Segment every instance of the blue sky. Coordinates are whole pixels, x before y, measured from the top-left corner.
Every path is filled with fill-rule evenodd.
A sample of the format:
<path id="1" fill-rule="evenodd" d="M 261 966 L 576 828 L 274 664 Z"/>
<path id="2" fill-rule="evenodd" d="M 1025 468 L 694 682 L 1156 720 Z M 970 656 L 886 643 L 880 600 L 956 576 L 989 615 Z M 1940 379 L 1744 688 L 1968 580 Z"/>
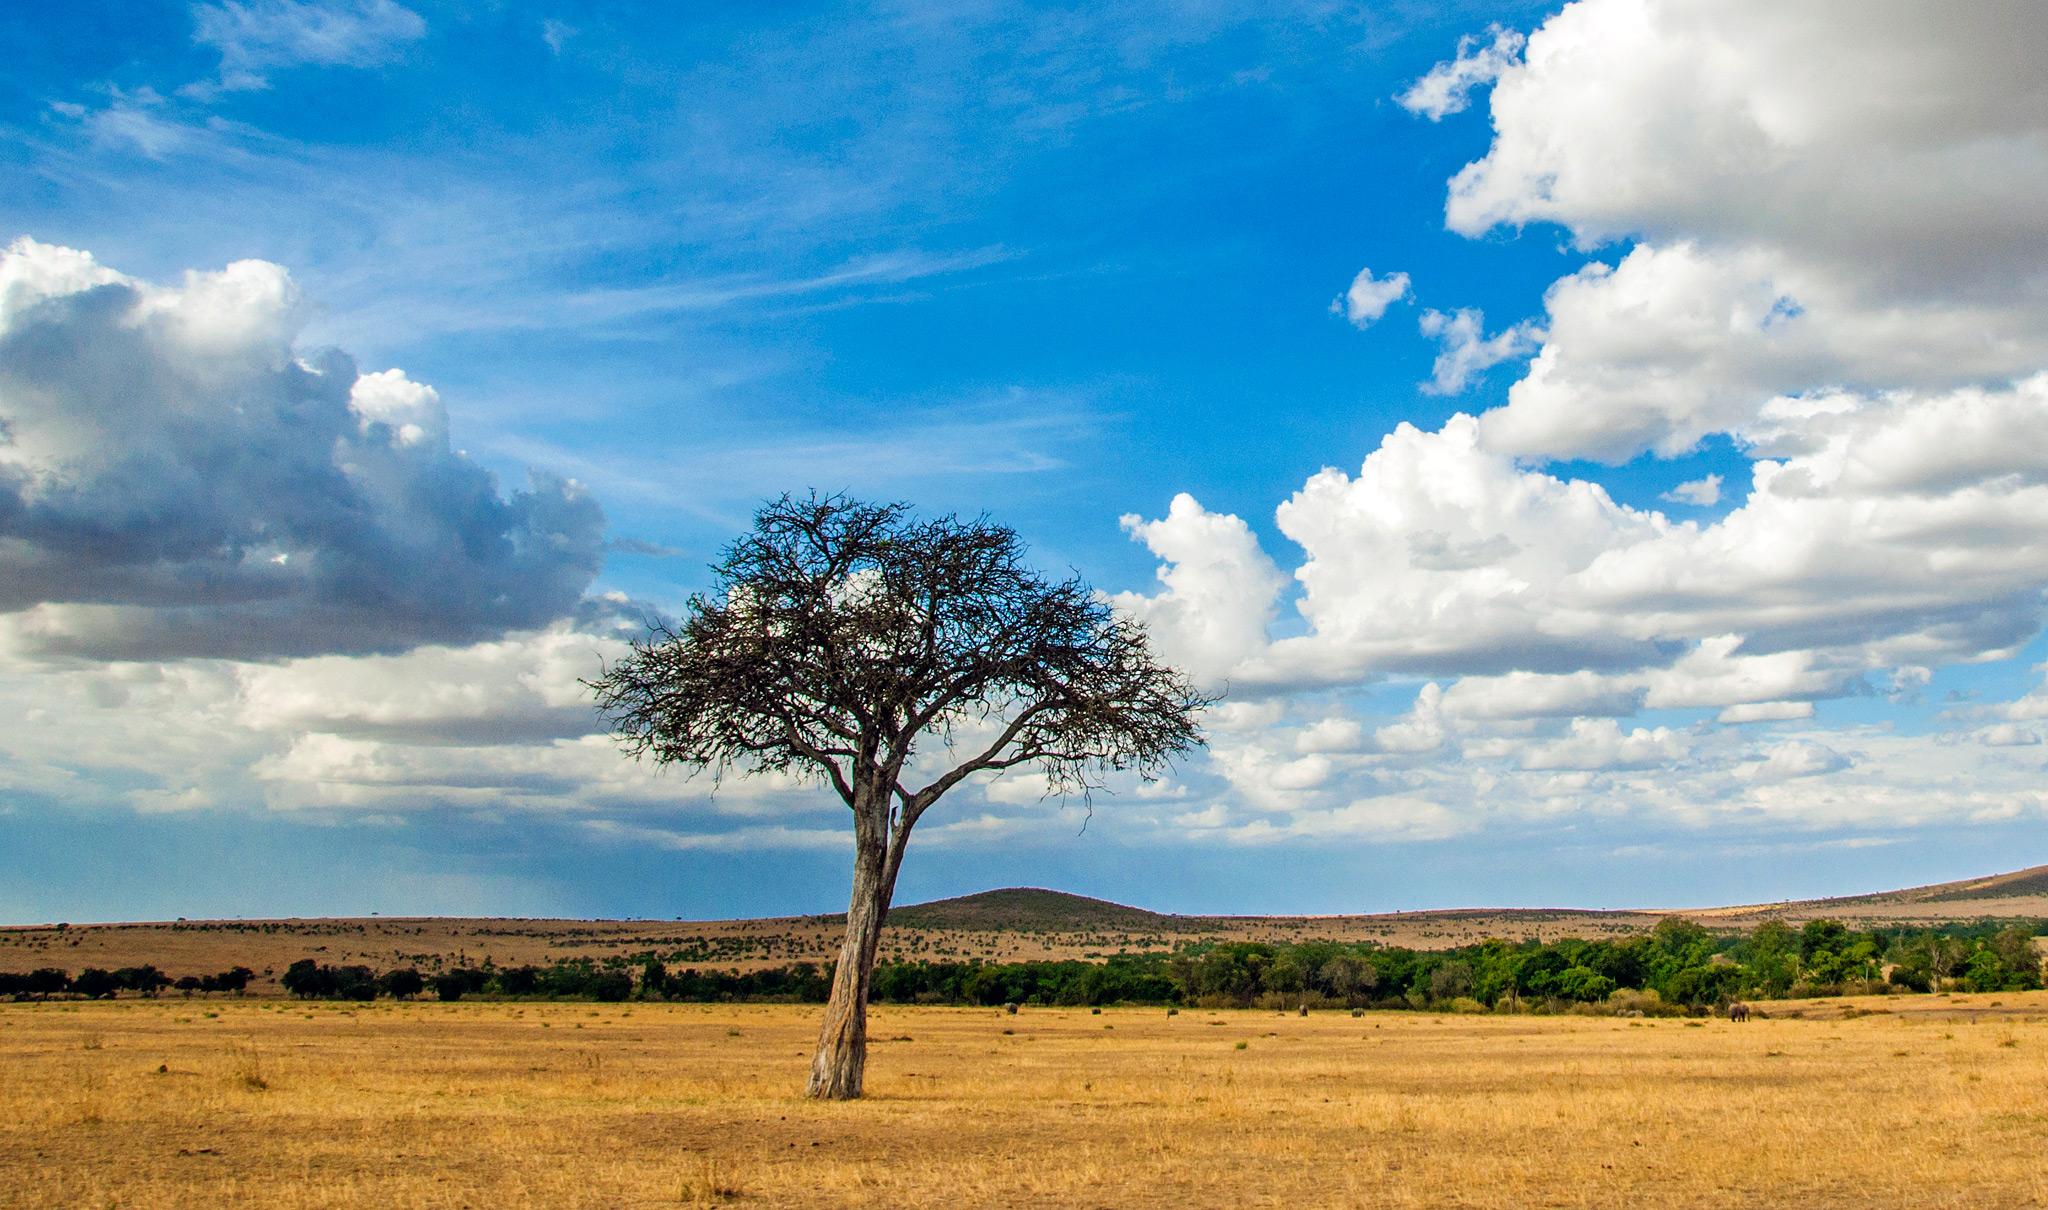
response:
<path id="1" fill-rule="evenodd" d="M 238 3 L 14 6 L 0 20 L 0 238 L 12 241 L 0 293 L 0 705 L 24 720 L 0 745 L 0 919 L 381 911 L 696 916 L 834 909 L 845 896 L 839 809 L 800 785 L 709 789 L 612 759 L 574 685 L 647 609 L 677 609 L 763 496 L 815 486 L 994 516 L 1151 623 L 1163 649 L 1228 696 L 1205 754 L 1164 785 L 1100 796 L 1092 820 L 1021 783 L 964 789 L 906 867 L 903 898 L 1036 883 L 1185 911 L 1344 911 L 1477 903 L 1701 903 L 1865 890 L 2042 860 L 2040 635 L 2048 412 L 2048 104 L 2012 30 L 2031 9 L 1931 20 L 1917 9 L 1601 0 L 1572 5 L 972 6 L 646 8 L 260 0 Z M 1377 316 L 1341 304 L 1359 275 L 1407 278 Z"/>

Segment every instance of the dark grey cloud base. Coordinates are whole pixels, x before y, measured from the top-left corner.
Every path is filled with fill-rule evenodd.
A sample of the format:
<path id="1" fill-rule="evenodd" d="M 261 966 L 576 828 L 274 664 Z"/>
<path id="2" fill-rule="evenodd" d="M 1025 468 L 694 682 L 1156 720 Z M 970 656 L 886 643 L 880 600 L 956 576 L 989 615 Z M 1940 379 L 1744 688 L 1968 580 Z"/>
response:
<path id="1" fill-rule="evenodd" d="M 433 415 L 423 426 L 365 414 L 350 403 L 358 366 L 344 353 L 294 354 L 290 299 L 236 298 L 204 315 L 190 283 L 182 297 L 125 280 L 30 300 L 0 328 L 0 613 L 12 613 L 16 648 L 33 655 L 131 661 L 196 656 L 253 659 L 395 651 L 430 642 L 463 643 L 544 624 L 574 611 L 603 561 L 604 516 L 597 502 L 572 482 L 536 472 L 526 488 L 502 497 L 492 474 L 449 447 L 433 393 L 407 383 Z"/>

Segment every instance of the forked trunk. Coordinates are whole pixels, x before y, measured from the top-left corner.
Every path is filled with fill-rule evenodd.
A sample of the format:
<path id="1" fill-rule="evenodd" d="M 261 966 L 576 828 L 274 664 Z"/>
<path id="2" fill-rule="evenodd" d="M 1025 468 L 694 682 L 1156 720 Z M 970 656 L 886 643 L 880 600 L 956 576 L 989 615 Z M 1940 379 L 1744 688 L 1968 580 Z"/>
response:
<path id="1" fill-rule="evenodd" d="M 806 1095 L 821 1099 L 853 1099 L 861 1096 L 866 1054 L 866 1011 L 873 971 L 893 878 L 888 877 L 885 847 L 880 839 L 858 832 L 853 887 L 849 905 L 846 934 L 838 960 Z"/>

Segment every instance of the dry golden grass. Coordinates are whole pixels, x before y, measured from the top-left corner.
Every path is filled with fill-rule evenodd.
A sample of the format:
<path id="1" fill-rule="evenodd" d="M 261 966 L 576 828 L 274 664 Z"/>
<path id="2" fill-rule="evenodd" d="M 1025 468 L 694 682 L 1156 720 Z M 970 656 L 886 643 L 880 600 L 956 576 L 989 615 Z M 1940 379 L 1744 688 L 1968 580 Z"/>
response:
<path id="1" fill-rule="evenodd" d="M 1766 1006 L 1774 1018 L 1755 1022 L 1212 1012 L 883 1008 L 875 1013 L 868 1101 L 822 1105 L 799 1098 L 817 1009 L 773 1006 L 498 1004 L 331 1006 L 269 1001 L 0 1005 L 0 1205 L 84 1207 L 324 1207 L 1240 1205 L 1333 1206 L 2012 1206 L 2048 1204 L 2048 994 L 1858 1001 L 1874 1014 L 1842 1020 L 1840 1002 Z"/>

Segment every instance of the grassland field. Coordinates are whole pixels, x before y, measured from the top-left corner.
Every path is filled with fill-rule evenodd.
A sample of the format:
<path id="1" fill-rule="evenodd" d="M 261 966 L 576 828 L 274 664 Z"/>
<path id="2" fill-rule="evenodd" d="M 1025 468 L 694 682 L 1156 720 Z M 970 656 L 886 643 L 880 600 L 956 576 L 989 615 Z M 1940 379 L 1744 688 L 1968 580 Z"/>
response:
<path id="1" fill-rule="evenodd" d="M 1070 1206 L 1751 1206 L 2010 1207 L 2048 1205 L 2048 993 L 1772 1002 L 1756 1021 L 1320 1012 L 1305 1017 L 1260 1011 L 876 1008 L 866 1100 L 828 1105 L 800 1097 L 819 1012 L 814 1006 L 524 1003 L 336 1004 L 224 999 L 0 1004 L 0 1205 L 155 1209 L 159 1207 Z"/>

